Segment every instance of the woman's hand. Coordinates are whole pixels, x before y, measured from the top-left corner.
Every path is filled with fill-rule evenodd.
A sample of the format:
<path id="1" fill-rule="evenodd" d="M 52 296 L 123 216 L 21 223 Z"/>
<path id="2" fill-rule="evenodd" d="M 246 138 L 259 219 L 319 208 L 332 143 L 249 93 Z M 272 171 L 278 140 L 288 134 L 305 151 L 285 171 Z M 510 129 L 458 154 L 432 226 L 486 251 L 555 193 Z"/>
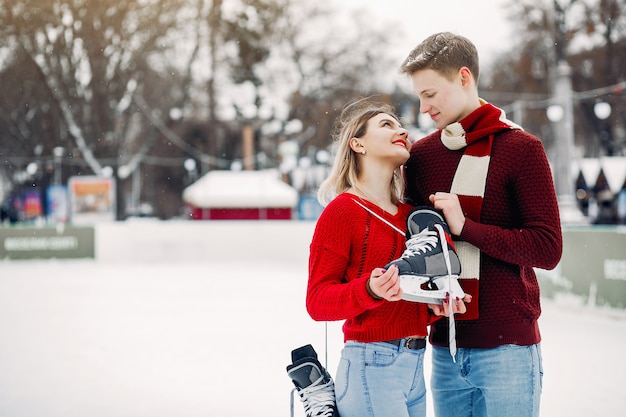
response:
<path id="1" fill-rule="evenodd" d="M 377 268 L 373 270 L 368 281 L 368 287 L 370 291 L 375 297 L 389 301 L 398 301 L 402 299 L 402 290 L 400 286 L 400 281 L 398 273 L 398 268 L 396 265 L 392 265 L 388 270 Z"/>
<path id="2" fill-rule="evenodd" d="M 462 299 L 458 298 L 453 300 L 449 300 L 449 298 L 444 299 L 442 304 L 428 304 L 428 307 L 432 310 L 435 315 L 449 317 L 451 311 L 455 314 L 464 314 L 467 310 L 465 303 L 471 302 L 473 296 L 466 294 Z"/>

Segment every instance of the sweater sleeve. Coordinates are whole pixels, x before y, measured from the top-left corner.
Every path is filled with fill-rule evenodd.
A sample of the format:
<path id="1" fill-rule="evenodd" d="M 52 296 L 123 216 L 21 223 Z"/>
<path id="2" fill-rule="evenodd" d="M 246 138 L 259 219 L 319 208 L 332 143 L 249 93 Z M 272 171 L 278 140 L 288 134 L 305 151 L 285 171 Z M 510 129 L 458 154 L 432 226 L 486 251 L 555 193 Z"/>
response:
<path id="1" fill-rule="evenodd" d="M 366 284 L 371 271 L 367 270 L 360 271 L 354 276 L 346 276 L 346 271 L 354 269 L 349 267 L 350 247 L 355 228 L 351 226 L 355 220 L 355 214 L 352 210 L 349 216 L 344 213 L 341 205 L 331 203 L 322 214 L 318 220 L 310 248 L 309 269 L 309 276 L 306 299 L 307 311 L 314 320 L 323 321 L 341 320 L 355 317 L 382 304 L 384 300 L 376 300 L 368 293 Z"/>
<path id="2" fill-rule="evenodd" d="M 507 172 L 503 181 L 506 185 L 501 190 L 504 197 L 498 201 L 500 211 L 506 203 L 506 210 L 514 213 L 518 223 L 514 227 L 480 223 L 467 219 L 460 236 L 464 240 L 476 246 L 488 256 L 516 265 L 552 269 L 558 264 L 562 253 L 562 238 L 558 205 L 549 164 L 542 145 L 538 139 L 529 135 L 532 140 L 523 142 L 523 146 L 516 146 L 508 150 L 509 159 L 502 155 L 492 157 L 492 163 L 499 160 L 499 166 L 490 169 L 491 172 Z M 501 169 L 504 165 L 508 169 Z"/>

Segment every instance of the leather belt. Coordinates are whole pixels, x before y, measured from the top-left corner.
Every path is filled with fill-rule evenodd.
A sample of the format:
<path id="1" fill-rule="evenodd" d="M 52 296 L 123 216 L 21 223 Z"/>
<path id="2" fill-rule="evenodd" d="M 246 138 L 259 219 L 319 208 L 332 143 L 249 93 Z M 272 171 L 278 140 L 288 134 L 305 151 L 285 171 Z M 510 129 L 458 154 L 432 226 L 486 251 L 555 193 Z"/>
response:
<path id="1" fill-rule="evenodd" d="M 396 339 L 384 341 L 384 343 L 388 343 L 394 345 L 398 347 L 402 346 L 410 350 L 418 350 L 426 348 L 426 338 L 403 338 L 401 339 Z"/>

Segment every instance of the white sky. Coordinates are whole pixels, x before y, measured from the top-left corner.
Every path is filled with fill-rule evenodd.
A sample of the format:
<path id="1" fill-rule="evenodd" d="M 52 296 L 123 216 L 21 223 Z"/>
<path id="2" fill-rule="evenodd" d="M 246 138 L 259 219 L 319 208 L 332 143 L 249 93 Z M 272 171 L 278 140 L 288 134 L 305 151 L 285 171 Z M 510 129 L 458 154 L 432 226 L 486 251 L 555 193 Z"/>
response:
<path id="1" fill-rule="evenodd" d="M 466 0 L 439 0 L 432 2 L 428 2 L 413 0 L 333 0 L 344 7 L 355 8 L 366 8 L 381 19 L 399 21 L 405 32 L 408 36 L 398 46 L 402 59 L 422 40 L 435 32 L 448 31 L 462 35 L 473 41 L 478 49 L 483 66 L 489 62 L 495 53 L 506 50 L 511 44 L 511 28 L 512 24 L 507 18 L 507 10 L 506 6 L 511 0 L 470 1 Z"/>

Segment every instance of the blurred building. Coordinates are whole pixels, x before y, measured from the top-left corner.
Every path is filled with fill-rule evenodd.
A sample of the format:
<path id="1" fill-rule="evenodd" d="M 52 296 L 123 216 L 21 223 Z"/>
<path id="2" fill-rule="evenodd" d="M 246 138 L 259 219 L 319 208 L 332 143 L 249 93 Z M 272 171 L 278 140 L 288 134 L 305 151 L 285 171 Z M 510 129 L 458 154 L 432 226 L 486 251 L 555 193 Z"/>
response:
<path id="1" fill-rule="evenodd" d="M 251 170 L 237 171 L 216 170 L 209 172 L 183 191 L 183 200 L 189 206 L 191 219 L 198 220 L 288 220 L 292 219 L 294 210 L 298 202 L 298 192 L 292 187 L 281 180 L 278 170 L 267 170 L 255 171 Z"/>
<path id="2" fill-rule="evenodd" d="M 571 170 L 576 186 L 576 198 L 581 209 L 593 224 L 626 224 L 626 157 L 601 157 L 599 158 L 582 158 L 571 162 L 572 166 Z"/>

